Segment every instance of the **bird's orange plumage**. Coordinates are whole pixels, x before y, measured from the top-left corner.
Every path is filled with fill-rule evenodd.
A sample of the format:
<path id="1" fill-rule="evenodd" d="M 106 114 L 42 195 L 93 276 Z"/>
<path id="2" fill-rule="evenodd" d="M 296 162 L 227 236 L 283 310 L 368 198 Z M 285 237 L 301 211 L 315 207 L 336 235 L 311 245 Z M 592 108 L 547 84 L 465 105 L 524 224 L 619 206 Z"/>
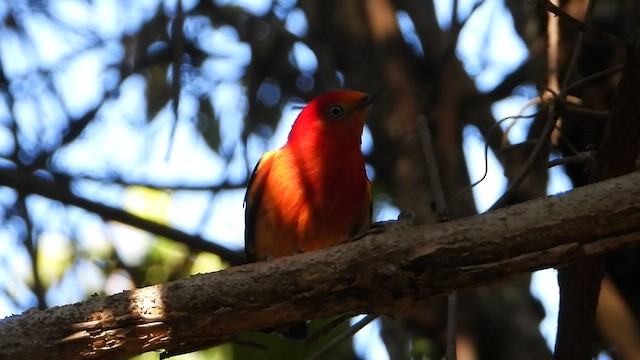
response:
<path id="1" fill-rule="evenodd" d="M 302 111 L 294 123 L 286 144 L 278 150 L 265 153 L 254 170 L 246 195 L 245 234 L 245 250 L 250 261 L 260 260 L 320 249 L 343 242 L 371 221 L 371 186 L 365 172 L 365 162 L 360 148 L 362 132 L 367 113 L 375 97 L 357 91 L 334 91 L 316 97 Z"/>

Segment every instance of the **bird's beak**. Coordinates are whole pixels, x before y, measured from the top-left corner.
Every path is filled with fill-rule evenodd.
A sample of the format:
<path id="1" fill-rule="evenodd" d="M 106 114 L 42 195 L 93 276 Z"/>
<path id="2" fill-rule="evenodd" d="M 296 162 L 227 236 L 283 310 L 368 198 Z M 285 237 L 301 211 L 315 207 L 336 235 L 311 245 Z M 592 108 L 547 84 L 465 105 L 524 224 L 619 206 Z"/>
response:
<path id="1" fill-rule="evenodd" d="M 384 96 L 384 93 L 374 93 L 372 94 L 367 94 L 358 104 L 356 108 L 359 109 L 365 108 L 369 106 Z"/>

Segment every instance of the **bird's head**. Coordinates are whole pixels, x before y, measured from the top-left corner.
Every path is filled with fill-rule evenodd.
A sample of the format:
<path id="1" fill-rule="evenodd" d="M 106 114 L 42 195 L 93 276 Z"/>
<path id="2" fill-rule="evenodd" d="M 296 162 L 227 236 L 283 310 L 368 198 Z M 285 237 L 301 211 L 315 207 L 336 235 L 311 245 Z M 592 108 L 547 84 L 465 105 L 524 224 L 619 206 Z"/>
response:
<path id="1" fill-rule="evenodd" d="M 328 133 L 332 134 L 331 138 L 343 138 L 347 140 L 355 140 L 359 143 L 366 117 L 371 106 L 375 101 L 379 99 L 381 94 L 367 94 L 362 92 L 345 90 L 327 92 L 315 98 L 305 106 L 294 123 L 289 139 L 304 138 Z"/>

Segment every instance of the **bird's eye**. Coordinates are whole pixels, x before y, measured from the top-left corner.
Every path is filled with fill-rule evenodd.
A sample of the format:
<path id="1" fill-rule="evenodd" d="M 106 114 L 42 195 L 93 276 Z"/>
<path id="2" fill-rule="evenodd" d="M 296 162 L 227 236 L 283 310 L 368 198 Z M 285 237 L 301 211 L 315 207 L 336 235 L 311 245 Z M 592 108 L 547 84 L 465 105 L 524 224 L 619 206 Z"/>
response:
<path id="1" fill-rule="evenodd" d="M 329 116 L 335 119 L 341 117 L 343 113 L 343 108 L 339 105 L 333 105 L 328 108 L 328 112 Z"/>

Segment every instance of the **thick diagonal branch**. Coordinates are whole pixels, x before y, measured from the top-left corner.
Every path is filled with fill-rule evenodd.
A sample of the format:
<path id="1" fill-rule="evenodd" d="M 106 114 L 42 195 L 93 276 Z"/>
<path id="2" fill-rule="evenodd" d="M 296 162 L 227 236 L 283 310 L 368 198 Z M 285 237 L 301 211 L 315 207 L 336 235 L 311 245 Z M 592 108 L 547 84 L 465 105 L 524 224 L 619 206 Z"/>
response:
<path id="1" fill-rule="evenodd" d="M 227 341 L 240 332 L 308 319 L 348 313 L 399 314 L 430 297 L 447 293 L 455 289 L 478 286 L 500 280 L 515 274 L 564 265 L 585 257 L 640 242 L 640 172 L 577 189 L 561 196 L 536 200 L 472 217 L 436 225 L 391 229 L 354 242 L 320 251 L 235 267 L 220 272 L 200 275 L 187 279 L 126 292 L 108 297 L 95 297 L 80 303 L 42 311 L 34 310 L 0 321 L 0 359 L 106 359 L 126 357 L 146 351 L 163 348 L 172 353 L 186 351 Z"/>

